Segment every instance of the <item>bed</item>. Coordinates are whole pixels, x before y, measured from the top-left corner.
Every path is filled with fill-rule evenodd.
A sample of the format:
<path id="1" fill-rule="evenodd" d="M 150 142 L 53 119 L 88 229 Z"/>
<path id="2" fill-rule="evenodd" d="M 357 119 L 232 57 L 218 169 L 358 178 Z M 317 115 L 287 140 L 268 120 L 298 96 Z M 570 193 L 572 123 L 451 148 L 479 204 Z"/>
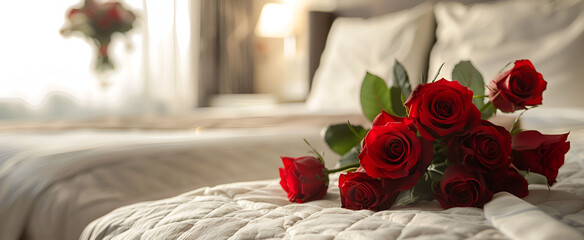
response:
<path id="1" fill-rule="evenodd" d="M 95 239 L 376 239 L 580 239 L 584 233 L 584 119 L 582 83 L 574 81 L 584 74 L 581 64 L 584 60 L 584 3 L 580 1 L 463 1 L 453 2 L 431 1 L 359 1 L 339 0 L 336 8 L 311 13 L 311 26 L 321 26 L 311 30 L 311 51 L 314 74 L 310 95 L 305 103 L 259 111 L 234 111 L 230 109 L 216 109 L 178 116 L 103 119 L 32 124 L 15 123 L 4 125 L 0 140 L 2 158 L 0 164 L 0 239 L 8 239 Z M 537 185 L 530 185 L 530 195 L 522 200 L 500 193 L 484 208 L 454 208 L 443 211 L 435 201 L 378 212 L 341 209 L 335 175 L 324 199 L 303 204 L 290 203 L 278 183 L 278 169 L 281 165 L 280 156 L 302 156 L 310 150 L 301 139 L 306 138 L 315 148 L 325 152 L 327 166 L 336 166 L 338 157 L 327 148 L 321 137 L 322 127 L 334 123 L 370 124 L 360 113 L 358 89 L 365 71 L 371 71 L 391 83 L 393 61 L 398 58 L 409 72 L 413 83 L 435 75 L 440 64 L 445 63 L 440 75 L 447 78 L 455 63 L 462 59 L 470 59 L 485 76 L 493 76 L 506 62 L 529 57 L 550 82 L 543 107 L 527 112 L 522 118 L 522 126 L 552 133 L 570 131 L 572 146 L 555 185 L 550 189 Z M 539 26 L 516 32 L 517 25 Z"/>
<path id="2" fill-rule="evenodd" d="M 376 212 L 368 210 L 355 211 L 341 208 L 336 176 L 332 177 L 327 195 L 324 199 L 301 204 L 290 203 L 277 180 L 242 182 L 203 188 L 159 201 L 138 203 L 118 209 L 90 224 L 83 233 L 82 239 L 581 239 L 584 235 L 584 170 L 583 149 L 584 131 L 571 131 L 573 147 L 560 173 L 558 183 L 550 189 L 541 185 L 530 185 L 530 196 L 521 199 L 505 192 L 498 193 L 484 208 L 452 208 L 444 211 L 436 201 L 404 207 L 395 207 L 389 210 Z"/>
<path id="3" fill-rule="evenodd" d="M 437 76 L 448 78 L 453 67 L 460 60 L 470 59 L 486 78 L 493 77 L 505 62 L 524 58 L 531 59 L 543 73 L 549 83 L 543 106 L 526 112 L 521 118 L 522 127 L 549 133 L 570 132 L 571 148 L 558 176 L 558 182 L 551 187 L 535 184 L 529 185 L 530 194 L 522 199 L 505 192 L 498 193 L 482 208 L 451 208 L 444 211 L 435 200 L 411 205 L 393 207 L 389 210 L 376 212 L 367 210 L 354 211 L 341 208 L 339 189 L 337 185 L 338 175 L 331 177 L 327 194 L 323 199 L 301 204 L 289 202 L 277 179 L 234 183 L 201 188 L 159 201 L 147 201 L 119 208 L 93 222 L 85 228 L 81 239 L 584 239 L 584 110 L 580 92 L 584 89 L 583 85 L 574 81 L 584 74 L 581 65 L 584 59 L 584 1 L 542 1 L 489 1 L 478 3 L 442 2 L 398 1 L 393 4 L 371 1 L 362 4 L 351 1 L 339 1 L 335 12 L 311 12 L 311 34 L 321 33 L 327 36 L 311 36 L 311 40 L 326 39 L 326 44 L 310 44 L 316 49 L 324 50 L 316 67 L 312 66 L 314 77 L 311 93 L 306 103 L 308 108 L 317 110 L 358 111 L 358 87 L 365 70 L 373 72 L 391 84 L 391 67 L 395 59 L 399 59 L 411 74 L 413 82 L 436 75 L 440 64 L 445 63 Z M 390 14 L 383 13 L 383 6 L 394 8 Z M 363 14 L 374 17 L 363 19 Z"/>
<path id="4" fill-rule="evenodd" d="M 137 202 L 166 198 L 201 187 L 233 182 L 276 178 L 278 173 L 271 170 L 280 166 L 280 155 L 310 151 L 303 138 L 320 148 L 325 149 L 320 140 L 320 131 L 331 121 L 344 121 L 348 118 L 356 122 L 361 121 L 361 116 L 300 111 L 297 106 L 278 106 L 279 112 L 274 110 L 267 114 L 263 111 L 226 109 L 207 109 L 181 116 L 162 116 L 138 118 L 108 118 L 87 120 L 38 123 L 6 123 L 0 134 L 1 157 L 0 164 L 0 239 L 78 239 L 83 229 L 88 223 L 118 207 Z M 256 169 L 257 172 L 241 171 L 242 168 Z"/>

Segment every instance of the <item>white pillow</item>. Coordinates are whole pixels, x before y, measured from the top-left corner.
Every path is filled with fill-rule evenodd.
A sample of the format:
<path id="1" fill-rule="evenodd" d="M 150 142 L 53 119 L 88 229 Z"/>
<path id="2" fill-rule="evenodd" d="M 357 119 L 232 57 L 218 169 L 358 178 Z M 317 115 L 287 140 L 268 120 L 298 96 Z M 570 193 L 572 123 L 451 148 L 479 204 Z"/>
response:
<path id="1" fill-rule="evenodd" d="M 421 74 L 426 72 L 427 60 L 433 41 L 435 22 L 433 16 L 431 3 L 425 3 L 410 9 L 368 19 L 354 18 L 339 18 L 335 20 L 330 30 L 320 64 L 315 74 L 312 89 L 307 100 L 308 107 L 314 110 L 339 110 L 361 113 L 359 93 L 362 81 L 367 71 L 371 72 L 381 77 L 390 85 L 392 79 L 394 62 L 396 59 L 402 63 L 408 72 L 411 81 L 415 84 L 419 81 Z"/>
<path id="2" fill-rule="evenodd" d="M 466 6 L 459 3 L 438 3 L 435 7 L 437 26 L 436 35 L 437 41 L 432 49 L 428 74 L 433 77 L 440 65 L 444 63 L 440 76 L 451 80 L 452 67 L 461 60 L 470 60 L 482 74 L 487 83 L 508 63 L 520 59 L 529 59 L 548 83 L 547 88 L 543 96 L 543 108 L 584 106 L 584 0 L 514 0 L 512 1 L 498 1 L 491 3 L 483 3 Z"/>

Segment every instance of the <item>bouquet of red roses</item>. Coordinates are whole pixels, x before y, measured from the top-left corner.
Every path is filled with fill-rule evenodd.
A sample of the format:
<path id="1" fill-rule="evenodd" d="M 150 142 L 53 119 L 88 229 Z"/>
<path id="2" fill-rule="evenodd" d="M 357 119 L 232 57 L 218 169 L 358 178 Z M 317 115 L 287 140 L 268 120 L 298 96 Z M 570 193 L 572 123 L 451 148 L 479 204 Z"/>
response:
<path id="1" fill-rule="evenodd" d="M 132 29 L 136 16 L 132 12 L 125 8 L 118 2 L 105 2 L 101 3 L 90 0 L 85 0 L 84 5 L 80 8 L 72 8 L 67 15 L 69 22 L 69 26 L 61 30 L 61 33 L 66 36 L 73 32 L 79 32 L 91 39 L 97 49 L 97 55 L 96 70 L 103 72 L 103 71 L 113 69 L 113 65 L 109 57 L 108 49 L 113 33 L 124 33 Z"/>
<path id="2" fill-rule="evenodd" d="M 443 208 L 458 207 L 481 207 L 492 198 L 494 192 L 506 191 L 522 198 L 529 194 L 528 183 L 553 184 L 571 144 L 567 140 L 568 134 L 546 135 L 534 130 L 523 130 L 518 128 L 518 116 L 511 130 L 498 126 L 487 120 L 498 110 L 507 113 L 529 109 L 542 104 L 542 95 L 547 83 L 529 60 L 517 60 L 511 68 L 504 69 L 485 86 L 482 76 L 469 61 L 462 61 L 453 68 L 452 82 L 444 79 L 424 81 L 412 90 L 405 69 L 399 62 L 395 61 L 393 86 L 388 87 L 382 79 L 369 73 L 365 76 L 361 90 L 361 102 L 364 115 L 373 122 L 370 129 L 348 123 L 328 126 L 324 139 L 332 150 L 341 155 L 340 168 L 328 170 L 320 154 L 298 158 L 281 157 L 285 168 L 280 168 L 281 186 L 287 193 L 290 201 L 300 203 L 321 198 L 327 193 L 329 173 L 344 171 L 339 177 L 338 185 L 340 189 L 342 207 L 352 209 L 386 210 L 395 204 L 409 204 L 424 200 L 437 200 Z"/>

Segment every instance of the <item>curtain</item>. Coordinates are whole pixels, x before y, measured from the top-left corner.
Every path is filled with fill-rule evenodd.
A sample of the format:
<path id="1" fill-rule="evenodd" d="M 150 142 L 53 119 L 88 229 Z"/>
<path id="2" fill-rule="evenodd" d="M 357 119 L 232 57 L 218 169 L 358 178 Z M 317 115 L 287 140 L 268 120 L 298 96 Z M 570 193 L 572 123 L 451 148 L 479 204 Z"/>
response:
<path id="1" fill-rule="evenodd" d="M 201 43 L 200 53 L 201 65 L 199 102 L 206 106 L 210 97 L 216 94 L 231 94 L 250 93 L 254 92 L 254 49 L 255 45 L 253 33 L 257 19 L 253 6 L 253 1 L 229 0 L 201 0 L 201 24 L 200 35 Z"/>
<path id="2" fill-rule="evenodd" d="M 254 51 L 253 36 L 253 31 L 255 28 L 256 21 L 252 20 L 252 1 L 230 0 L 218 0 L 219 8 L 219 42 L 220 46 L 219 53 L 219 65 L 220 93 L 249 93 L 253 92 L 253 55 Z"/>
<path id="3" fill-rule="evenodd" d="M 0 119 L 19 119 L 26 118 L 43 119 L 66 118 L 81 118 L 106 115 L 120 115 L 185 111 L 197 105 L 199 66 L 198 55 L 199 47 L 200 1 L 178 0 L 167 1 L 151 0 L 126 0 L 121 3 L 135 13 L 138 17 L 132 30 L 125 35 L 114 35 L 110 50 L 111 57 L 116 69 L 105 74 L 99 74 L 94 71 L 95 50 L 88 40 L 79 35 L 64 38 L 59 32 L 66 22 L 66 14 L 71 7 L 78 7 L 83 1 L 75 0 L 49 1 L 34 0 L 30 1 L 7 1 L 0 4 L 0 28 L 2 32 L 0 39 Z M 110 84 L 105 88 L 100 85 L 99 81 L 106 81 Z"/>

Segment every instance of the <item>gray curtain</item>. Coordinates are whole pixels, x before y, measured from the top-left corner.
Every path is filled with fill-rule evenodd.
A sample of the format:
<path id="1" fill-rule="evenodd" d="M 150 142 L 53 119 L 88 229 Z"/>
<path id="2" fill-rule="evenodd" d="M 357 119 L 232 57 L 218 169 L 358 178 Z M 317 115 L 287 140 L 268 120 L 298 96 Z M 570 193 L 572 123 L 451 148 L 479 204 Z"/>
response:
<path id="1" fill-rule="evenodd" d="M 201 65 L 199 93 L 199 101 L 203 106 L 208 105 L 208 101 L 211 96 L 217 94 L 228 94 L 249 93 L 253 93 L 254 42 L 254 38 L 253 34 L 256 20 L 253 14 L 252 1 L 232 0 L 201 0 Z"/>

